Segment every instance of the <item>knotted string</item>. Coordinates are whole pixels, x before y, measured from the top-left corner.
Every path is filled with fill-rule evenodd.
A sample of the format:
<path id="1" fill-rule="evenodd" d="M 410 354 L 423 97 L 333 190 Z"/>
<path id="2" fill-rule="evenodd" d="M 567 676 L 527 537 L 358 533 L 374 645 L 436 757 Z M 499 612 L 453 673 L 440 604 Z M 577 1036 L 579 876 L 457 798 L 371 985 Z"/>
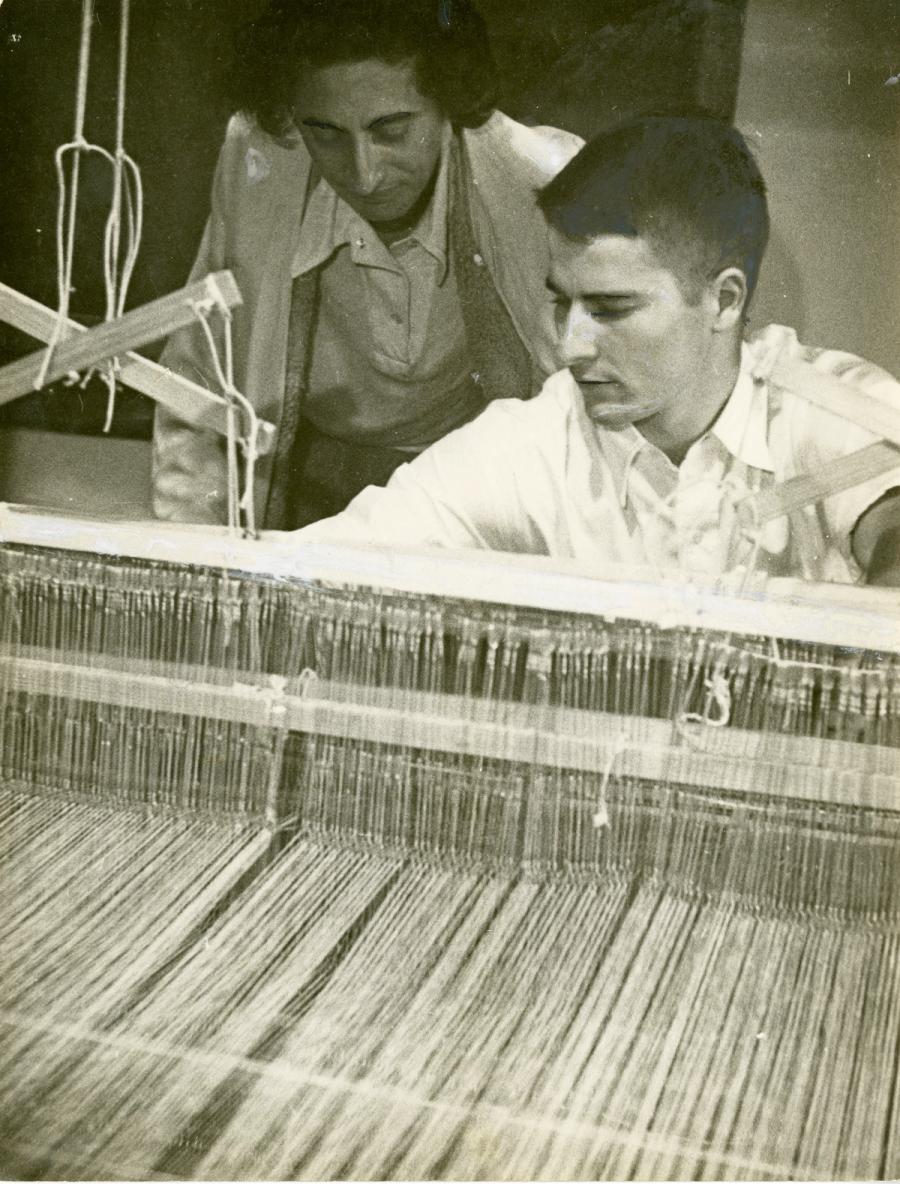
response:
<path id="1" fill-rule="evenodd" d="M 83 153 L 95 153 L 111 165 L 113 181 L 111 206 L 105 229 L 103 257 L 107 321 L 122 315 L 139 248 L 143 221 L 143 193 L 139 168 L 124 149 L 124 130 L 130 0 L 121 0 L 117 102 L 116 154 L 86 140 L 84 132 L 94 10 L 93 0 L 83 0 L 74 132 L 72 140 L 58 148 L 55 154 L 58 195 L 56 231 L 58 298 L 57 318 L 34 385 L 36 391 L 44 386 L 55 349 L 67 334 L 74 261 L 81 159 Z M 104 377 L 109 393 L 104 432 L 111 427 L 119 362 L 114 358 L 106 364 Z M 120 265 L 123 201 L 126 209 L 127 229 L 124 256 Z M 66 178 L 66 158 L 71 154 L 71 177 Z M 82 381 L 82 387 L 88 381 L 93 370 L 89 370 Z M 75 374 L 69 376 L 70 383 L 78 380 Z"/>
<path id="2" fill-rule="evenodd" d="M 256 464 L 259 453 L 259 439 L 260 421 L 252 405 L 234 384 L 232 321 L 231 312 L 211 276 L 207 278 L 208 297 L 201 301 L 192 301 L 191 305 L 205 336 L 217 381 L 228 404 L 226 446 L 227 468 L 227 509 L 229 530 L 236 534 L 240 531 L 242 514 L 247 536 L 256 537 L 254 482 Z M 223 321 L 224 360 L 220 354 L 209 320 L 212 311 L 217 311 Z M 238 410 L 244 413 L 247 426 L 246 434 L 239 438 L 236 418 Z M 239 445 L 244 457 L 244 486 L 241 492 L 238 450 Z"/>

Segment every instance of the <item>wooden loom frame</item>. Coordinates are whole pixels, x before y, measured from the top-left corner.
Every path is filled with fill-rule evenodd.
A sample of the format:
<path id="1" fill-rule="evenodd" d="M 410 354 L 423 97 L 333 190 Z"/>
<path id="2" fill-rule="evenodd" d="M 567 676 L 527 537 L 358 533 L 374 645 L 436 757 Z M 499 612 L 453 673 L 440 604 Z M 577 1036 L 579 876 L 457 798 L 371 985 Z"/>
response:
<path id="1" fill-rule="evenodd" d="M 241 303 L 241 296 L 231 272 L 224 270 L 129 312 L 120 318 L 88 329 L 71 319 L 66 320 L 66 328 L 72 334 L 54 350 L 45 385 L 73 370 L 86 369 L 118 355 L 121 359 L 121 380 L 193 426 L 228 436 L 230 404 L 225 398 L 131 351 L 162 338 L 196 320 L 193 304 L 214 298 L 230 309 Z M 57 314 L 47 307 L 0 282 L 0 320 L 28 335 L 49 343 L 57 322 Z M 32 392 L 46 351 L 39 351 L 0 368 L 0 405 Z M 256 452 L 262 456 L 271 450 L 274 440 L 274 426 L 260 420 Z"/>
<path id="2" fill-rule="evenodd" d="M 272 728 L 281 736 L 292 731 L 381 743 L 409 744 L 416 729 L 427 730 L 430 748 L 449 753 L 595 772 L 616 762 L 616 774 L 755 795 L 775 793 L 800 800 L 892 810 L 900 809 L 900 749 L 822 738 L 771 734 L 740 728 L 701 728 L 688 739 L 671 720 L 562 707 L 473 700 L 443 693 L 365 690 L 365 702 L 349 699 L 339 683 L 230 672 L 208 672 L 203 682 L 187 678 L 175 667 L 129 661 L 127 670 L 93 662 L 66 665 L 66 655 L 35 649 L 0 652 L 1 681 L 12 690 L 41 691 L 108 705 L 140 704 L 148 709 Z M 254 542 L 196 527 L 160 525 L 152 534 L 140 525 L 79 522 L 0 507 L 0 544 L 35 545 L 91 554 L 182 563 L 297 582 L 411 592 L 656 625 L 661 628 L 695 628 L 900 654 L 900 605 L 895 594 L 878 589 L 853 589 L 773 579 L 752 593 L 696 585 L 627 570 L 597 572 L 583 564 L 488 553 L 435 551 L 401 552 L 379 548 L 296 543 L 278 533 Z"/>

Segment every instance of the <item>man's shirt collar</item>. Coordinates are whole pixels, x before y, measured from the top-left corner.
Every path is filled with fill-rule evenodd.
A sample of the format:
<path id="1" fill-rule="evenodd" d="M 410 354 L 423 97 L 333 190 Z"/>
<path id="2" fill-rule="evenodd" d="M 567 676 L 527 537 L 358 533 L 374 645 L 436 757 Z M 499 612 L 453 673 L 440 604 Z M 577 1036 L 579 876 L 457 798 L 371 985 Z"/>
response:
<path id="1" fill-rule="evenodd" d="M 768 394 L 765 383 L 754 381 L 751 375 L 752 359 L 748 345 L 743 344 L 740 371 L 734 389 L 710 431 L 725 447 L 731 456 L 751 467 L 768 472 L 774 472 L 774 465 L 768 441 L 769 425 Z"/>
<path id="2" fill-rule="evenodd" d="M 775 471 L 768 440 L 769 412 L 766 384 L 754 382 L 751 373 L 751 360 L 748 347 L 743 345 L 740 371 L 732 392 L 713 425 L 692 447 L 696 447 L 707 437 L 713 437 L 731 457 L 753 468 L 771 473 Z M 614 429 L 592 425 L 610 474 L 619 504 L 625 506 L 628 496 L 628 479 L 632 468 L 643 455 L 676 468 L 663 453 L 648 441 L 634 424 Z"/>

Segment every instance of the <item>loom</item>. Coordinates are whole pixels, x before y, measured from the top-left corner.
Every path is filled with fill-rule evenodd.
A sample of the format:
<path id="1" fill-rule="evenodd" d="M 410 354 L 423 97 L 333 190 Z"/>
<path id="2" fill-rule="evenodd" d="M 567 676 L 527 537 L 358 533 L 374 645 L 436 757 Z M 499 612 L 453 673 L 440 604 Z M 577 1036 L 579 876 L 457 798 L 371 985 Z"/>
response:
<path id="1" fill-rule="evenodd" d="M 301 546 L 287 536 L 254 537 L 253 463 L 274 437 L 233 384 L 227 320 L 241 293 L 224 272 L 126 314 L 123 306 L 139 238 L 140 175 L 122 145 L 129 2 L 122 0 L 116 153 L 83 139 L 92 3 L 84 0 L 74 141 L 60 149 L 60 307 L 55 312 L 0 284 L 0 316 L 49 347 L 0 371 L 0 404 L 70 372 L 104 365 L 111 391 L 123 380 L 228 442 L 230 531 L 79 521 L 0 506 L 0 842 L 6 878 L 0 913 L 0 1162 L 5 1176 L 28 1178 L 836 1179 L 900 1175 L 900 906 L 896 892 L 900 834 L 900 610 L 892 594 L 775 582 L 711 589 L 654 573 L 593 571 L 526 558 Z M 884 441 L 811 475 L 796 477 L 745 508 L 751 528 L 896 464 L 897 415 L 819 379 L 806 396 L 874 426 Z M 100 151 L 113 167 L 113 203 L 104 251 L 108 323 L 84 332 L 68 316 L 79 158 Z M 220 393 L 211 392 L 131 352 L 197 317 L 206 328 Z M 124 207 L 130 222 L 124 261 L 118 246 Z"/>
<path id="2" fill-rule="evenodd" d="M 894 1178 L 900 1170 L 900 981 L 897 873 L 900 844 L 900 616 L 895 597 L 874 590 L 778 583 L 740 593 L 630 572 L 603 573 L 521 557 L 299 547 L 286 535 L 247 540 L 194 528 L 76 522 L 5 508 L 0 515 L 3 908 L 0 1090 L 4 1173 L 29 1178 Z"/>

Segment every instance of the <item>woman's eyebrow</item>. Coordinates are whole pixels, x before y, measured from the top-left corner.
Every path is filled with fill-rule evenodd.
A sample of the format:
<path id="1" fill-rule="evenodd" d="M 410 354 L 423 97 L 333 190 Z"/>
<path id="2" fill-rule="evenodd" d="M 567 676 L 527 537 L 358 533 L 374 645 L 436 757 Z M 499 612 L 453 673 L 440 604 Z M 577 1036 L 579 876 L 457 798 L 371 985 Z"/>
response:
<path id="1" fill-rule="evenodd" d="M 372 130 L 387 123 L 398 121 L 412 117 L 416 112 L 405 110 L 380 116 L 370 122 L 367 126 L 367 130 Z"/>

